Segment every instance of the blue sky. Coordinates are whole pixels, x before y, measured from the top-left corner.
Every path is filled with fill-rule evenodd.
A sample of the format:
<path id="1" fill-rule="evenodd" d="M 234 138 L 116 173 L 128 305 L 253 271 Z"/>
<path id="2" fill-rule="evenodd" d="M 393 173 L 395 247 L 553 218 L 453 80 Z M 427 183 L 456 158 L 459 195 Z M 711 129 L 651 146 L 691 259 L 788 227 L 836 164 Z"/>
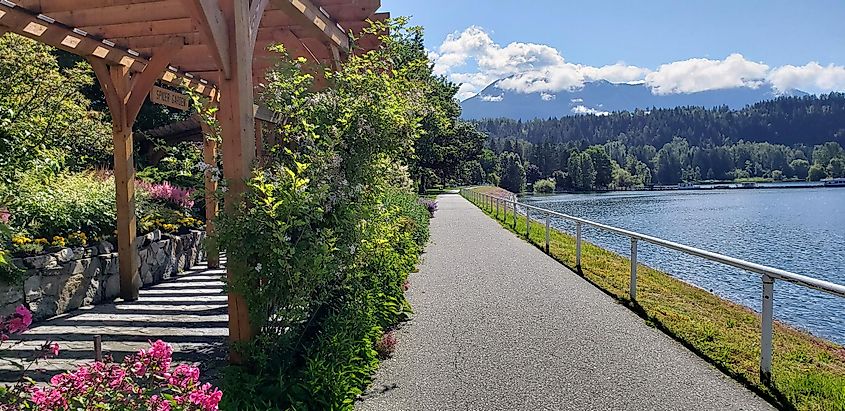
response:
<path id="1" fill-rule="evenodd" d="M 410 15 L 413 23 L 426 27 L 428 47 L 436 58 L 447 55 L 439 71 L 464 81 L 473 75 L 475 84 L 462 90 L 466 95 L 477 90 L 482 82 L 499 76 L 533 72 L 532 77 L 515 86 L 534 92 L 545 87 L 552 91 L 578 83 L 577 79 L 561 79 L 573 74 L 564 71 L 564 65 L 590 68 L 629 67 L 627 75 L 610 74 L 610 81 L 644 81 L 664 91 L 687 92 L 709 87 L 754 86 L 766 81 L 782 87 L 800 88 L 815 92 L 845 89 L 845 0 L 720 0 L 704 1 L 658 0 L 638 1 L 606 0 L 602 1 L 502 0 L 477 1 L 461 0 L 382 0 L 382 10 L 389 11 L 393 16 Z M 674 69 L 647 79 L 649 72 L 660 72 L 661 65 L 687 62 L 668 67 Z M 691 84 L 679 84 L 686 73 L 694 77 Z M 510 72 L 491 60 L 517 66 Z M 453 37 L 446 50 L 440 50 L 449 35 Z M 727 78 L 711 82 L 714 75 Z M 588 74 L 586 80 L 598 78 Z M 544 75 L 553 79 L 540 79 Z"/>

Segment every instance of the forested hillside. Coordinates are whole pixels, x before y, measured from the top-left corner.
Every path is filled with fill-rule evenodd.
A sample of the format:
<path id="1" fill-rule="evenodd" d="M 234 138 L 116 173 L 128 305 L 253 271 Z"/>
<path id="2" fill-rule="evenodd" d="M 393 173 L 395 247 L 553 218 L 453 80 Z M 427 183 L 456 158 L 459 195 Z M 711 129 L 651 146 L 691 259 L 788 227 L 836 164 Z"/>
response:
<path id="1" fill-rule="evenodd" d="M 687 181 L 765 179 L 774 180 L 792 179 L 817 181 L 829 177 L 845 177 L 845 152 L 840 145 L 845 139 L 845 95 L 835 93 L 821 96 L 786 97 L 753 105 L 739 111 L 690 107 L 616 113 L 605 116 L 590 115 L 526 122 L 502 119 L 479 121 L 476 126 L 489 134 L 488 149 L 481 163 L 486 181 L 517 191 L 542 179 L 551 179 L 558 190 L 583 190 L 671 184 Z"/>
<path id="2" fill-rule="evenodd" d="M 547 142 L 558 143 L 572 142 L 583 145 L 599 144 L 618 139 L 629 145 L 644 145 L 661 146 L 671 141 L 675 137 L 683 137 L 694 146 L 719 145 L 740 140 L 790 145 L 800 144 L 813 145 L 830 141 L 845 142 L 845 93 L 832 93 L 823 96 L 784 97 L 751 105 L 742 110 L 732 111 L 727 108 L 707 109 L 696 107 L 685 107 L 613 113 L 605 116 L 583 115 L 544 120 L 522 121 L 506 119 L 481 120 L 477 122 L 480 130 L 486 132 L 493 138 L 515 138 L 537 143 Z"/>

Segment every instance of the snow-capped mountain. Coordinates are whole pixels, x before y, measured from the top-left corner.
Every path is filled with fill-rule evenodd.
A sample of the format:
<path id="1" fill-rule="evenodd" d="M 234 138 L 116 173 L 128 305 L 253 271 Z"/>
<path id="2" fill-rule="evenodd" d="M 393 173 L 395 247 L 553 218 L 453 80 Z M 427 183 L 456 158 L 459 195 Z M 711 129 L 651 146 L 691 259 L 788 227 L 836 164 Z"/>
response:
<path id="1" fill-rule="evenodd" d="M 797 90 L 792 90 L 786 93 L 777 93 L 773 87 L 764 85 L 757 88 L 743 87 L 688 93 L 655 95 L 645 83 L 627 83 L 617 84 L 602 80 L 585 83 L 581 88 L 552 93 L 522 93 L 504 89 L 499 80 L 487 87 L 477 95 L 462 102 L 463 118 L 468 119 L 496 118 L 500 117 L 527 120 L 538 118 L 560 117 L 581 114 L 604 114 L 616 111 L 631 111 L 636 109 L 669 108 L 684 106 L 702 106 L 707 108 L 725 106 L 735 109 L 783 95 L 801 96 L 807 94 Z"/>

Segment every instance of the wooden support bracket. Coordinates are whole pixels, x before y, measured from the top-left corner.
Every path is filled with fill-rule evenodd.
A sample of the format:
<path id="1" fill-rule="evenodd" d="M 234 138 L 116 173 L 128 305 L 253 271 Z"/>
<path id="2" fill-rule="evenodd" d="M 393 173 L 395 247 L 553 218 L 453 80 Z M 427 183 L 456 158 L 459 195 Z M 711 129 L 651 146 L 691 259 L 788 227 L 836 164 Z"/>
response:
<path id="1" fill-rule="evenodd" d="M 230 44 L 229 33 L 225 18 L 217 0 L 183 0 L 206 40 L 214 58 L 225 79 L 231 78 L 232 72 L 230 53 Z"/>

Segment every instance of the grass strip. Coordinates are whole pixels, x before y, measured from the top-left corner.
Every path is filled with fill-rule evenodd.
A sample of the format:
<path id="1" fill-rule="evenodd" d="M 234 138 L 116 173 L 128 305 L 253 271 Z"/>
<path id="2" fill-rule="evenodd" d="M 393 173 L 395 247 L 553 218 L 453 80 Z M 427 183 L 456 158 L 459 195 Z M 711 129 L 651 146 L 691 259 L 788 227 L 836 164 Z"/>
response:
<path id="1" fill-rule="evenodd" d="M 759 314 L 744 306 L 728 301 L 645 265 L 638 264 L 637 301 L 633 304 L 628 297 L 630 269 L 629 259 L 582 240 L 582 265 L 579 271 L 575 267 L 575 237 L 561 231 L 551 228 L 549 255 L 579 274 L 606 293 L 625 304 L 652 325 L 669 335 L 728 375 L 739 381 L 781 409 L 794 410 L 845 411 L 845 348 L 778 322 L 774 326 L 774 355 L 771 385 L 761 383 L 759 372 L 761 319 Z M 545 251 L 545 222 L 532 219 L 530 234 L 526 239 L 526 217 L 518 215 L 514 226 L 514 212 L 500 209 L 496 217 L 496 208 L 482 202 L 472 202 L 504 227 Z"/>

